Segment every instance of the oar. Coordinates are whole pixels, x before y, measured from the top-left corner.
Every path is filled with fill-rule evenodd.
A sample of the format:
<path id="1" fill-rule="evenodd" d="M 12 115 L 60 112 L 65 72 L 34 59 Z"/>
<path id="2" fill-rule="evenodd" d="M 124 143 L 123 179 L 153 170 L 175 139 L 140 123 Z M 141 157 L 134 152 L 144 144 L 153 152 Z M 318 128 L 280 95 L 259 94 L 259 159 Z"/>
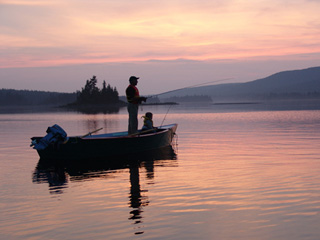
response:
<path id="1" fill-rule="evenodd" d="M 97 129 L 82 136 L 81 138 L 83 138 L 92 134 L 93 133 L 97 132 L 103 129 L 104 128 L 101 128 Z"/>

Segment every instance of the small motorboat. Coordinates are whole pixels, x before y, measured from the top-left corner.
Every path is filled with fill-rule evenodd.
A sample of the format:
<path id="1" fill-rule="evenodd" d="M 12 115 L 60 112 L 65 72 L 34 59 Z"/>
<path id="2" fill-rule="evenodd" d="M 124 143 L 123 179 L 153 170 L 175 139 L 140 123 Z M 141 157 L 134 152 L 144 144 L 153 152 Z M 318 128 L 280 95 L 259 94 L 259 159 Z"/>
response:
<path id="1" fill-rule="evenodd" d="M 43 137 L 32 137 L 31 147 L 36 149 L 41 159 L 64 160 L 102 159 L 129 156 L 135 156 L 136 154 L 140 154 L 167 147 L 171 145 L 176 133 L 177 124 L 164 125 L 150 130 L 143 131 L 139 130 L 137 133 L 129 135 L 127 131 L 92 135 L 95 131 L 82 136 L 78 136 L 68 137 L 67 134 L 59 125 L 55 124 L 55 125 L 47 129 L 47 135 Z"/>

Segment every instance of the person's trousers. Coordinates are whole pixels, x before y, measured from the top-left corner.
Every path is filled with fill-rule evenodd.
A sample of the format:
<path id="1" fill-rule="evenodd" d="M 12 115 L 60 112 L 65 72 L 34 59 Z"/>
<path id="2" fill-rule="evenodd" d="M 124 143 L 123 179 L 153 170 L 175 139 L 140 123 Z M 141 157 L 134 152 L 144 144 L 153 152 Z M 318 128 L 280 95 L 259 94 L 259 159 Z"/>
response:
<path id="1" fill-rule="evenodd" d="M 128 109 L 129 116 L 128 127 L 128 134 L 133 134 L 137 132 L 138 128 L 138 104 L 128 103 L 127 109 Z"/>

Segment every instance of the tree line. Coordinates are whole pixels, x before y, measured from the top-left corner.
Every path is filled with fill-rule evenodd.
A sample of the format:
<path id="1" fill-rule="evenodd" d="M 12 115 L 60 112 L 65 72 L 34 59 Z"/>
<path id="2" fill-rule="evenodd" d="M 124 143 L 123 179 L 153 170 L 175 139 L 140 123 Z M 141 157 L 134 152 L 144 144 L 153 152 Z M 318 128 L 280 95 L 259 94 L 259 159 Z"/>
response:
<path id="1" fill-rule="evenodd" d="M 52 105 L 59 106 L 71 104 L 81 105 L 100 104 L 113 104 L 121 102 L 119 99 L 119 95 L 117 89 L 110 86 L 110 84 L 106 84 L 106 81 L 103 81 L 102 87 L 100 90 L 97 86 L 97 79 L 95 75 L 91 79 L 87 80 L 85 86 L 79 91 L 72 93 L 46 92 L 48 91 L 23 90 L 5 89 L 0 89 L 0 106 L 23 106 L 32 105 L 36 106 L 45 105 Z"/>
<path id="2" fill-rule="evenodd" d="M 4 89 L 0 89 L 0 106 L 16 106 L 39 105 L 60 105 L 67 104 L 76 100 L 76 93 L 66 93 L 48 92 L 42 91 L 24 90 Z"/>

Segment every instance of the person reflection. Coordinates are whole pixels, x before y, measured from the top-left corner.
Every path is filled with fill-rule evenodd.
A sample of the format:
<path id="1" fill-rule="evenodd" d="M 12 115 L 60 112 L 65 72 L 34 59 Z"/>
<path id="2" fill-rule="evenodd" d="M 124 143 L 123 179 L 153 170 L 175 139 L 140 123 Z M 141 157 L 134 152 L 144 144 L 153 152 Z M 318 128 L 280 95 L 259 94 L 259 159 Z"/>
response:
<path id="1" fill-rule="evenodd" d="M 144 164 L 144 166 L 146 170 L 146 175 L 147 179 L 151 180 L 154 179 L 154 161 L 146 161 Z"/>
<path id="2" fill-rule="evenodd" d="M 128 219 L 135 220 L 140 219 L 141 217 L 140 213 L 142 212 L 141 209 L 142 202 L 141 199 L 141 193 L 139 179 L 139 169 L 136 163 L 132 166 L 130 166 L 130 181 L 131 185 L 130 192 L 130 198 L 129 196 L 130 202 L 130 206 L 133 210 L 129 213 L 133 215 Z M 137 223 L 138 223 L 138 221 L 134 222 Z"/>
<path id="3" fill-rule="evenodd" d="M 142 218 L 141 214 L 143 211 L 142 212 L 142 207 L 147 206 L 149 202 L 145 200 L 143 196 L 142 197 L 141 192 L 145 192 L 145 189 L 144 191 L 140 189 L 139 165 L 138 163 L 134 163 L 130 165 L 130 185 L 131 183 L 130 191 L 130 195 L 129 197 L 130 201 L 129 205 L 132 210 L 131 212 L 130 210 L 131 217 L 130 215 L 129 220 L 135 220 L 134 224 L 137 224 L 142 223 L 141 218 Z M 141 231 L 137 231 L 135 234 L 142 234 L 145 232 Z"/>

